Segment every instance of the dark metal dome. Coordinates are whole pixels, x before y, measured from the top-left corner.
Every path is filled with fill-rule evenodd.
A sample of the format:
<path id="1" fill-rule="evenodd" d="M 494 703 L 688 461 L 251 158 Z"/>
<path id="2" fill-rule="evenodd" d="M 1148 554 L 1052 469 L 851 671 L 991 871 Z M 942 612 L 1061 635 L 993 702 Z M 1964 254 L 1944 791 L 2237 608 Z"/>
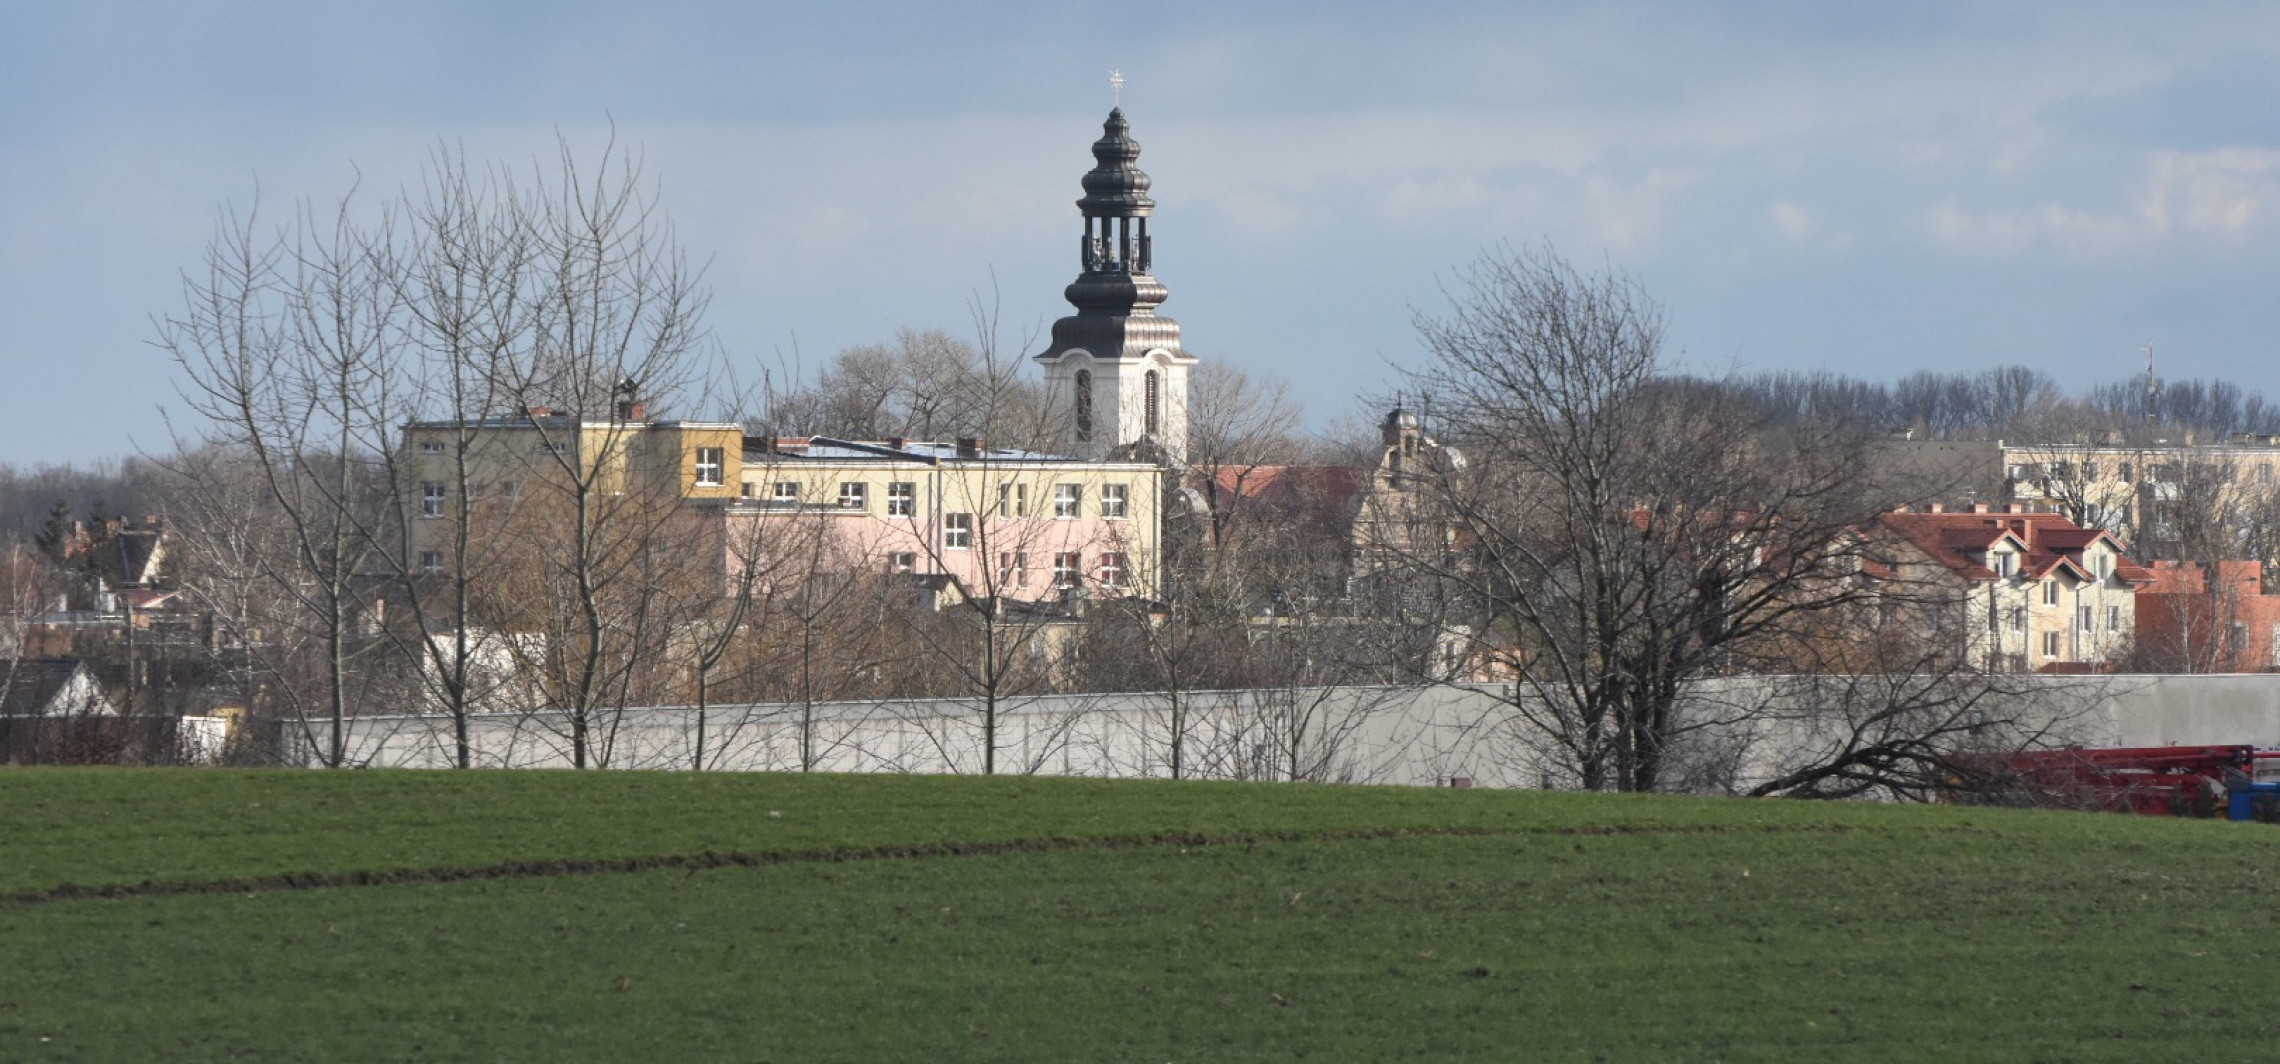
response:
<path id="1" fill-rule="evenodd" d="M 1146 194 L 1151 184 L 1149 177 L 1136 166 L 1141 146 L 1129 136 L 1129 125 L 1119 109 L 1112 110 L 1104 125 L 1104 136 L 1091 147 L 1097 166 L 1084 176 L 1082 184 L 1086 195 L 1076 203 L 1087 217 L 1148 215 L 1154 203 Z"/>

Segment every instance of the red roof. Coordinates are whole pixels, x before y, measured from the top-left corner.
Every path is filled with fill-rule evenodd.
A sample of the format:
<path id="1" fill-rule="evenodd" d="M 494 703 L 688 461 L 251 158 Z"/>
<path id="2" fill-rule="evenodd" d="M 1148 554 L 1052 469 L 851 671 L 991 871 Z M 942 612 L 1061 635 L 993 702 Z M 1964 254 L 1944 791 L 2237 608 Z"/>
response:
<path id="1" fill-rule="evenodd" d="M 1984 564 L 1984 553 L 2007 542 L 2020 555 L 2020 572 L 2036 579 L 2064 569 L 2084 579 L 2092 576 L 2083 556 L 2092 545 L 2105 541 L 2117 553 L 2116 576 L 2128 583 L 2146 583 L 2152 575 L 2122 554 L 2122 544 L 2104 530 L 2080 526 L 2057 513 L 1932 512 L 1899 511 L 1879 515 L 1879 522 L 1966 580 L 1993 580 L 1998 576 Z"/>

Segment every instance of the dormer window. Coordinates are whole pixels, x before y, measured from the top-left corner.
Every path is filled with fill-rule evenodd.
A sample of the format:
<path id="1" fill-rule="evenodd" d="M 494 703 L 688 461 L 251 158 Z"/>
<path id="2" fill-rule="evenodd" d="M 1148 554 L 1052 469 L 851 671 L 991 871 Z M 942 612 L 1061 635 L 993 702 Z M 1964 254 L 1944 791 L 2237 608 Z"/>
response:
<path id="1" fill-rule="evenodd" d="M 2007 551 L 1991 551 L 1989 557 L 1990 567 L 1999 577 L 2010 578 L 2017 575 L 2017 554 Z"/>

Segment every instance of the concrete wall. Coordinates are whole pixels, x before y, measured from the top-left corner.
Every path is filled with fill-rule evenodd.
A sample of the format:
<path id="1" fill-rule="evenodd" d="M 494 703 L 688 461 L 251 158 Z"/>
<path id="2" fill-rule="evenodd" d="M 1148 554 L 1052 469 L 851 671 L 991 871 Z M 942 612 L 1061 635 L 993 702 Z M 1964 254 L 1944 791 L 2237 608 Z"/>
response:
<path id="1" fill-rule="evenodd" d="M 1188 693 L 1177 703 L 1161 693 L 1053 696 L 1007 702 L 999 707 L 998 772 L 1169 778 L 1175 733 L 1186 778 L 1287 779 L 1430 786 L 1463 777 L 1482 787 L 1562 786 L 1561 763 L 1543 734 L 1521 723 L 1499 687 L 1467 688 L 1354 688 Z M 924 701 L 714 706 L 702 713 L 706 768 L 727 771 L 796 771 L 974 773 L 982 769 L 983 707 L 965 699 Z M 2280 676 L 2005 677 L 2003 690 L 1978 703 L 1990 718 L 2019 722 L 2059 743 L 2087 745 L 2249 744 L 2280 747 Z M 1689 732 L 1680 786 L 1698 790 L 1739 790 L 1825 752 L 1847 729 L 1826 682 L 1742 677 L 1699 684 L 1686 713 L 1702 727 Z M 690 707 L 643 707 L 596 721 L 595 759 L 614 769 L 688 769 L 696 753 L 700 713 Z M 522 768 L 569 767 L 568 722 L 557 712 L 480 714 L 470 728 L 478 766 Z M 352 762 L 376 766 L 447 767 L 454 762 L 447 717 L 367 716 L 353 721 L 348 745 Z"/>

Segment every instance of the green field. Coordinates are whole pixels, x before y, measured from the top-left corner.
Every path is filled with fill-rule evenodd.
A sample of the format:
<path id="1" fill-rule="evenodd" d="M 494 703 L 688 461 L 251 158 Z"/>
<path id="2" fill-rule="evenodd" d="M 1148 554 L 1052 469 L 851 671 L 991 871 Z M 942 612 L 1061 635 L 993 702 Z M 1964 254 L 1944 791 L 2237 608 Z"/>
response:
<path id="1" fill-rule="evenodd" d="M 1388 788 L 890 777 L 0 770 L 0 1061 L 696 1061 L 1729 1060 L 2248 1061 L 2279 1057 L 2280 828 L 2099 815 Z"/>

